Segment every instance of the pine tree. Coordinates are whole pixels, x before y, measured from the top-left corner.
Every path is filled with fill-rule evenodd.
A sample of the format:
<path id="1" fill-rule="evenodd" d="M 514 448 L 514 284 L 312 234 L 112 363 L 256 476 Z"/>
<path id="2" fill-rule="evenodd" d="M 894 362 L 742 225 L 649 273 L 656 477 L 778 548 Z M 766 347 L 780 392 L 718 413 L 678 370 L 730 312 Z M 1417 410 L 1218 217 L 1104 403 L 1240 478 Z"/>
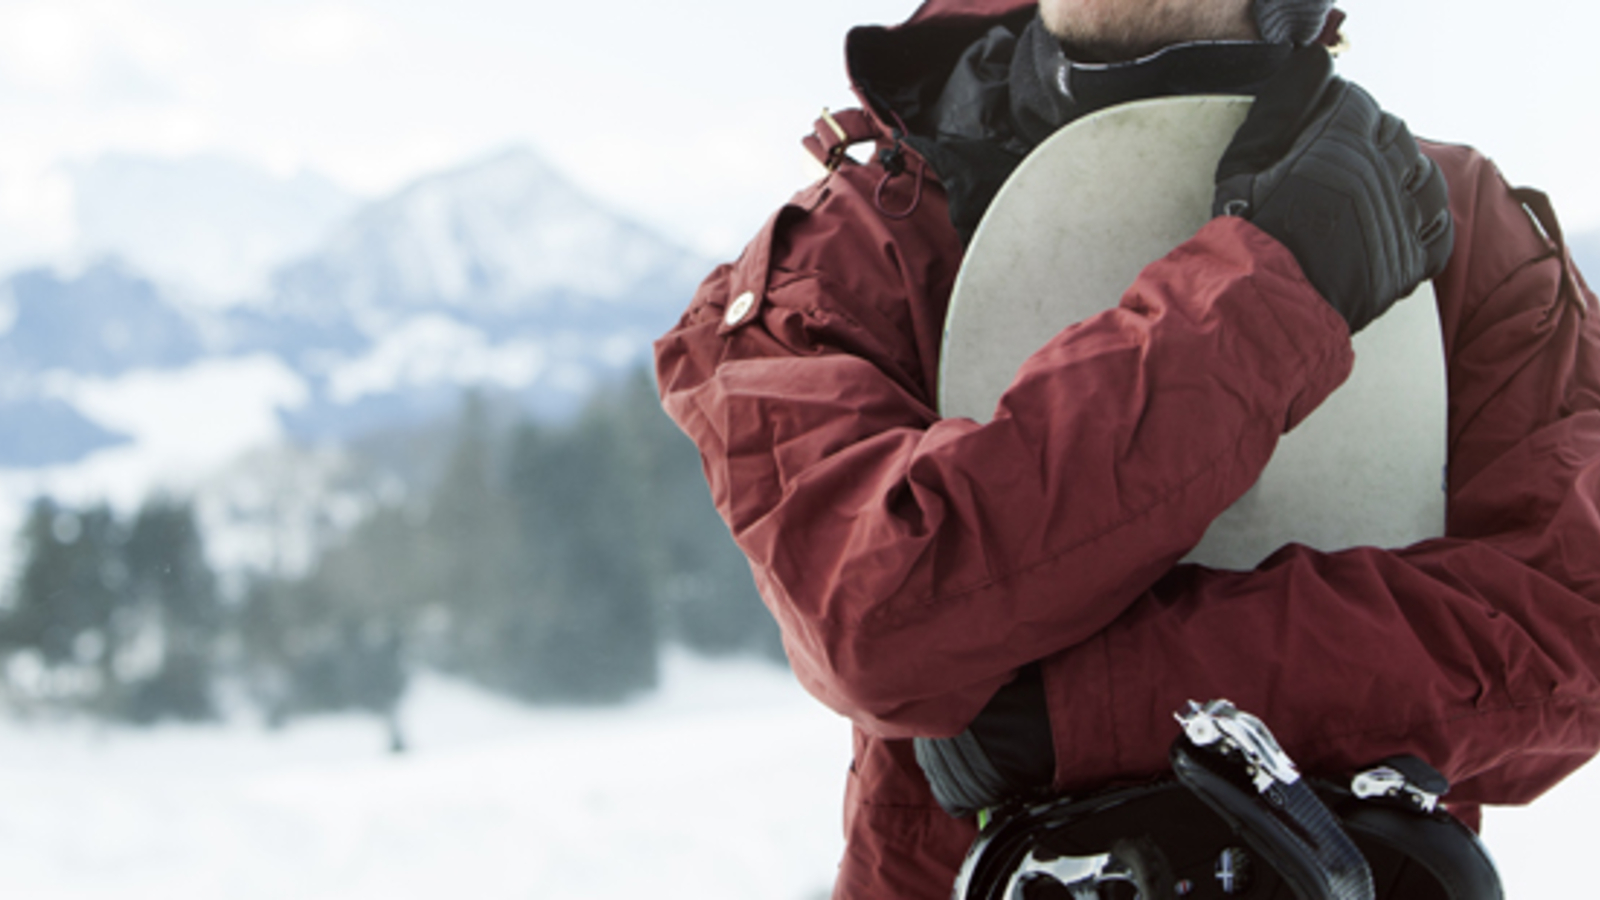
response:
<path id="1" fill-rule="evenodd" d="M 323 658 L 316 662 L 316 683 L 307 683 L 304 659 L 297 680 L 301 693 L 319 693 L 322 707 L 333 709 L 360 709 L 380 714 L 388 725 L 391 749 L 402 750 L 405 743 L 397 716 L 409 679 L 405 653 L 429 598 L 418 590 L 415 567 L 422 536 L 400 510 L 380 509 L 355 528 L 344 542 L 324 555 L 302 590 L 309 590 L 323 610 Z"/>
<path id="2" fill-rule="evenodd" d="M 212 693 L 216 646 L 221 623 L 221 611 L 215 576 L 208 562 L 192 505 L 164 496 L 146 501 L 137 513 L 126 542 L 125 554 L 130 590 L 118 618 L 117 651 L 122 661 L 124 690 L 123 715 L 144 722 L 170 717 L 195 720 L 216 716 Z M 149 660 L 138 672 L 140 655 Z M 141 653 L 141 647 L 156 648 Z"/>
<path id="3" fill-rule="evenodd" d="M 431 495 L 411 566 L 415 567 L 417 584 L 423 595 L 416 617 L 441 624 L 442 659 L 435 660 L 448 669 L 484 678 L 498 652 L 509 611 L 522 605 L 525 590 L 513 581 L 519 550 L 512 511 L 501 472 L 500 453 L 485 397 L 473 391 L 464 397 L 454 445 L 443 474 Z"/>
<path id="4" fill-rule="evenodd" d="M 520 546 L 519 582 L 528 588 L 528 607 L 521 611 L 507 636 L 506 661 L 514 664 L 518 692 L 529 697 L 610 702 L 656 684 L 659 632 L 645 562 L 638 507 L 640 470 L 620 424 L 614 398 L 604 397 L 590 404 L 577 423 L 568 429 L 541 428 L 530 423 L 518 428 L 512 443 L 509 492 L 515 503 Z"/>
<path id="5" fill-rule="evenodd" d="M 239 642 L 244 687 L 265 716 L 269 727 L 277 728 L 287 724 L 295 710 L 293 676 L 296 651 L 297 604 L 289 597 L 294 585 L 290 580 L 258 575 L 250 579 L 232 625 Z"/>
<path id="6" fill-rule="evenodd" d="M 109 508 L 102 505 L 80 512 L 62 507 L 46 496 L 33 502 L 21 533 L 24 558 L 11 606 L 0 629 L 5 647 L 11 652 L 32 652 L 40 663 L 40 678 L 32 685 L 12 685 L 14 693 L 31 700 L 94 704 L 114 682 L 112 618 L 128 576 L 119 551 L 122 535 Z"/>

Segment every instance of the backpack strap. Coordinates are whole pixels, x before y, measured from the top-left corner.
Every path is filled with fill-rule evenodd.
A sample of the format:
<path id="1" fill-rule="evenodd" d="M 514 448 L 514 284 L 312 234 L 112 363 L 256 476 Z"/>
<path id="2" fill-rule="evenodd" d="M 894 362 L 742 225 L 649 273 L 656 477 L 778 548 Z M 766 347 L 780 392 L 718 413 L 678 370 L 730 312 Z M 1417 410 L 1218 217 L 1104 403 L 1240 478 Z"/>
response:
<path id="1" fill-rule="evenodd" d="M 814 124 L 812 133 L 803 138 L 802 143 L 814 158 L 831 172 L 837 170 L 847 158 L 846 151 L 852 146 L 869 141 L 876 141 L 880 135 L 878 125 L 870 115 L 861 109 L 842 110 L 836 113 L 824 108 L 821 115 Z"/>

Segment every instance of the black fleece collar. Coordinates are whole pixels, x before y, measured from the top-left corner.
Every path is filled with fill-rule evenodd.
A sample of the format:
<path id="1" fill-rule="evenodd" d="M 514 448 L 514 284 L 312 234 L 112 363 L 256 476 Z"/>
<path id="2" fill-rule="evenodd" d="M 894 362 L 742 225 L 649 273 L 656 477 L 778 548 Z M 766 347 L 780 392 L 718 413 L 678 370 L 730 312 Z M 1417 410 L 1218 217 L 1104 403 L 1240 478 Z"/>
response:
<path id="1" fill-rule="evenodd" d="M 932 133 L 913 134 L 908 140 L 938 173 L 950 200 L 951 218 L 964 242 L 969 241 L 990 201 L 1023 157 L 1056 130 L 1083 116 L 1117 104 L 1155 97 L 1210 93 L 1250 94 L 1285 61 L 1292 48 L 1286 45 L 1251 42 L 1208 42 L 1173 45 L 1138 60 L 1107 64 L 1074 62 L 1036 15 L 1019 31 L 1002 23 L 967 48 L 953 68 L 928 116 Z"/>
<path id="2" fill-rule="evenodd" d="M 1011 119 L 1019 135 L 1030 145 L 1036 145 L 1062 126 L 1089 113 L 1123 103 L 1155 97 L 1211 93 L 1250 94 L 1288 59 L 1291 45 L 1238 41 L 1184 43 L 1170 46 L 1134 61 L 1111 63 L 1083 63 L 1072 61 L 1063 45 L 1035 17 L 1020 37 L 1009 73 Z"/>

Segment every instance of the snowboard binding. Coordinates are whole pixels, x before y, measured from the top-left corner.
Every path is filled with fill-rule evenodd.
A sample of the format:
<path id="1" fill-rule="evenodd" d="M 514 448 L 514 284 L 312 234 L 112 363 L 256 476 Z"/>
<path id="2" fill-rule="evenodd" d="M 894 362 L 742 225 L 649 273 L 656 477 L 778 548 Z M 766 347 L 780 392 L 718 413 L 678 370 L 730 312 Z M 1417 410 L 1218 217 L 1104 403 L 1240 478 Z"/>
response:
<path id="1" fill-rule="evenodd" d="M 1002 808 L 985 824 L 960 870 L 953 900 L 1355 900 L 1504 900 L 1497 872 L 1478 838 L 1440 808 L 1439 799 L 1448 787 L 1441 776 L 1416 757 L 1397 757 L 1357 774 L 1347 786 L 1305 780 L 1260 720 L 1224 701 L 1191 705 L 1176 716 L 1184 730 L 1171 751 L 1174 778 L 1084 796 Z"/>

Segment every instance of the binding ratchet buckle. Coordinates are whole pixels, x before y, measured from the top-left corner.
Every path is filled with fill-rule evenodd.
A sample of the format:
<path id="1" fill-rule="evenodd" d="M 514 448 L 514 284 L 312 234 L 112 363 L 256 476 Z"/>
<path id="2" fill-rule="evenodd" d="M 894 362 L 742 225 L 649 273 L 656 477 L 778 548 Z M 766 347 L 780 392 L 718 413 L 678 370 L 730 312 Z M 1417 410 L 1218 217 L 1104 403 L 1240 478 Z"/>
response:
<path id="1" fill-rule="evenodd" d="M 1239 710 L 1228 700 L 1213 700 L 1202 705 L 1191 700 L 1186 711 L 1174 713 L 1191 743 L 1240 759 L 1258 792 L 1266 793 L 1275 786 L 1289 786 L 1299 781 L 1300 776 L 1294 763 L 1280 747 L 1268 728 L 1257 717 Z"/>
<path id="2" fill-rule="evenodd" d="M 1432 814 L 1438 809 L 1443 791 L 1438 785 L 1418 782 L 1414 777 L 1400 770 L 1399 765 L 1403 765 L 1408 760 L 1398 758 L 1390 763 L 1357 773 L 1351 780 L 1351 794 L 1363 800 L 1391 800 L 1413 808 L 1423 813 Z M 1442 780 L 1442 776 L 1429 772 L 1434 777 Z"/>

